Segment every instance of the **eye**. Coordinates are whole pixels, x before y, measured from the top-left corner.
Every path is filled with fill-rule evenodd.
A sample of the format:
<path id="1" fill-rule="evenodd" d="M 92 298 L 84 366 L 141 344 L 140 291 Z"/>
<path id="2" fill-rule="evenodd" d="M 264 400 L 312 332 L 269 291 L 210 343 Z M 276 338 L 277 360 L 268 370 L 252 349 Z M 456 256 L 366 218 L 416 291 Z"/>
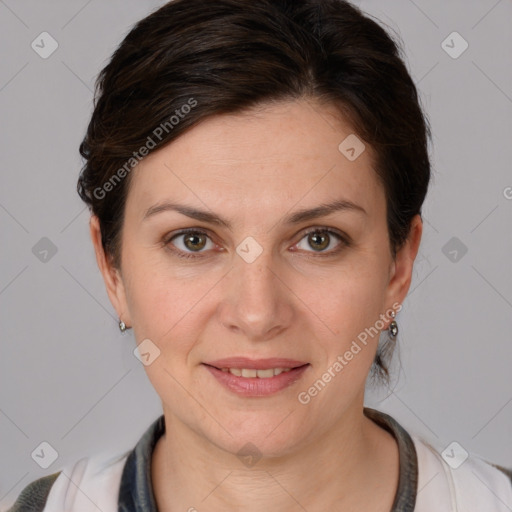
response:
<path id="1" fill-rule="evenodd" d="M 318 255 L 330 255 L 338 253 L 344 247 L 349 245 L 348 237 L 344 237 L 342 234 L 326 228 L 314 228 L 306 233 L 299 243 L 295 245 L 296 248 L 310 252 L 315 252 L 320 254 Z M 337 245 L 333 239 L 337 239 Z M 311 251 L 308 247 L 314 249 Z"/>
<path id="2" fill-rule="evenodd" d="M 193 253 L 206 252 L 202 249 L 211 249 L 215 246 L 206 232 L 198 230 L 187 230 L 173 235 L 163 242 L 167 246 L 180 257 L 188 258 L 195 257 Z"/>
<path id="3" fill-rule="evenodd" d="M 318 256 L 331 256 L 336 254 L 346 247 L 350 246 L 351 242 L 349 237 L 331 229 L 318 227 L 310 230 L 303 237 L 292 249 L 294 251 L 298 249 L 314 253 Z M 203 256 L 202 254 L 208 250 L 216 247 L 208 234 L 204 231 L 195 229 L 188 229 L 171 235 L 164 240 L 164 245 L 176 255 L 181 258 L 197 258 Z M 333 239 L 335 239 L 339 242 L 336 244 Z"/>

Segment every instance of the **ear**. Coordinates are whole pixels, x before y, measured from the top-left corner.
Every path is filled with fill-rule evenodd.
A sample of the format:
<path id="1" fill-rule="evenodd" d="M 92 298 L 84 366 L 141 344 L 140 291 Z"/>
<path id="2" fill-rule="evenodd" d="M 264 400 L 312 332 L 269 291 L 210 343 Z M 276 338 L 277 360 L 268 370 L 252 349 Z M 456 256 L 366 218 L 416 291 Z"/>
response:
<path id="1" fill-rule="evenodd" d="M 419 249 L 422 233 L 423 224 L 420 215 L 415 215 L 412 220 L 409 236 L 404 244 L 397 253 L 395 258 L 391 266 L 390 279 L 388 284 L 386 304 L 388 308 L 392 304 L 397 303 L 402 304 L 408 292 L 412 278 L 413 264 Z"/>
<path id="2" fill-rule="evenodd" d="M 96 260 L 104 281 L 109 298 L 118 315 L 119 319 L 123 321 L 128 326 L 132 325 L 127 305 L 125 289 L 120 270 L 113 266 L 112 259 L 105 252 L 101 239 L 101 230 L 98 217 L 93 215 L 90 220 L 90 233 L 96 256 Z"/>

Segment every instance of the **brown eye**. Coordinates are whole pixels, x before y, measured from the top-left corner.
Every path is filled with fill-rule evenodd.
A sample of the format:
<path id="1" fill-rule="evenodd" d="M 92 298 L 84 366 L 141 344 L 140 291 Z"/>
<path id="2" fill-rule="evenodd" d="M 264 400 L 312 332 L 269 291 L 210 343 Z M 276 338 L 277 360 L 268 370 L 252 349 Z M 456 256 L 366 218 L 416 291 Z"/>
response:
<path id="1" fill-rule="evenodd" d="M 183 244 L 189 249 L 193 251 L 200 250 L 205 247 L 206 243 L 206 236 L 202 233 L 191 233 L 184 235 Z"/>
<path id="2" fill-rule="evenodd" d="M 172 249 L 178 256 L 189 257 L 193 257 L 193 253 L 201 254 L 208 249 L 212 249 L 214 245 L 207 233 L 200 231 L 192 231 L 183 231 L 169 238 L 165 241 L 165 245 Z"/>
<path id="3" fill-rule="evenodd" d="M 319 253 L 319 255 L 333 255 L 344 247 L 349 245 L 348 239 L 346 239 L 340 234 L 330 229 L 320 229 L 313 229 L 306 233 L 296 246 L 299 249 L 311 253 Z"/>
<path id="4" fill-rule="evenodd" d="M 326 232 L 322 232 L 318 231 L 319 232 L 313 232 L 308 235 L 308 242 L 311 247 L 316 251 L 321 251 L 328 247 L 330 240 L 330 236 Z"/>

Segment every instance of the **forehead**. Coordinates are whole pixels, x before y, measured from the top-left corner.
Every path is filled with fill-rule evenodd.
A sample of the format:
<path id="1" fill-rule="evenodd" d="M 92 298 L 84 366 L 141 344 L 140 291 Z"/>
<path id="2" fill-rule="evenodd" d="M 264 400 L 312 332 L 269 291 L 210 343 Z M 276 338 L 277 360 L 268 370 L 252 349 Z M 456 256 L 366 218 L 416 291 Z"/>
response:
<path id="1" fill-rule="evenodd" d="M 362 148 L 351 127 L 334 107 L 321 106 L 310 101 L 301 100 L 264 105 L 245 112 L 207 118 L 171 143 L 149 155 L 137 165 L 133 173 L 128 202 L 135 203 L 141 208 L 162 200 L 188 199 L 197 205 L 199 200 L 207 205 L 229 206 L 237 198 L 236 204 L 243 204 L 258 212 L 263 206 L 271 211 L 300 202 L 302 206 L 313 205 L 318 202 L 343 198 L 361 204 L 366 210 L 383 203 L 383 192 L 373 169 L 374 152 L 367 144 L 357 158 L 353 159 L 354 151 L 345 151 L 354 147 L 357 155 Z"/>

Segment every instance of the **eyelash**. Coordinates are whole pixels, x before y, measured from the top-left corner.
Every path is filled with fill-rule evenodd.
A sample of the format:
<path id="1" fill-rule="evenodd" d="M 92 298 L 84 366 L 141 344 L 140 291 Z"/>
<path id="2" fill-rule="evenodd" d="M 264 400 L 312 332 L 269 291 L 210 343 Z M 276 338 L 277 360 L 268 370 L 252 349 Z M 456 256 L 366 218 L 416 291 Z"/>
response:
<path id="1" fill-rule="evenodd" d="M 296 245 L 311 233 L 326 233 L 330 236 L 334 235 L 334 237 L 338 238 L 340 243 L 338 247 L 327 252 L 323 252 L 305 251 L 308 252 L 312 252 L 313 257 L 331 257 L 336 255 L 344 249 L 351 246 L 352 244 L 350 237 L 338 231 L 331 228 L 321 227 L 314 227 L 305 232 Z M 193 229 L 189 228 L 171 234 L 163 240 L 163 245 L 175 255 L 180 258 L 187 259 L 193 259 L 202 258 L 201 252 L 185 252 L 173 246 L 172 240 L 182 235 L 190 234 L 194 234 L 206 236 L 211 240 L 211 238 L 207 232 L 201 229 Z"/>

